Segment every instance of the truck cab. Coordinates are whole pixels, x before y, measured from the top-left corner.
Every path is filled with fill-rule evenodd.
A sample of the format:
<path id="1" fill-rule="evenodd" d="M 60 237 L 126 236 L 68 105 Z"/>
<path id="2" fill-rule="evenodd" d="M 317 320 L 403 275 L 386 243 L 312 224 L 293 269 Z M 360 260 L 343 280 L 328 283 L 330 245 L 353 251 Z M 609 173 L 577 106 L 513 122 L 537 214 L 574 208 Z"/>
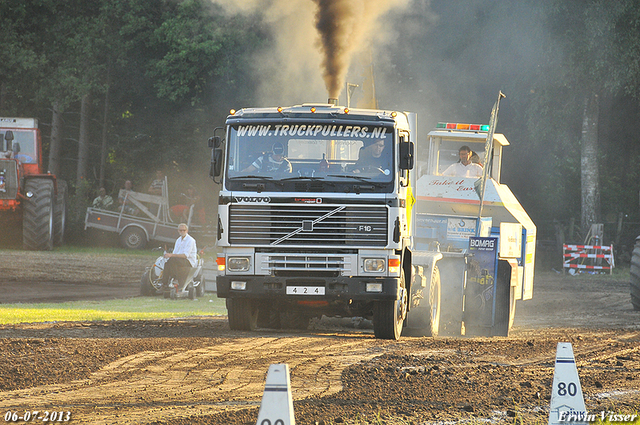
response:
<path id="1" fill-rule="evenodd" d="M 231 112 L 226 121 L 224 146 L 219 138 L 212 138 L 213 156 L 212 176 L 221 179 L 218 216 L 219 275 L 217 279 L 218 296 L 227 299 L 230 326 L 234 329 L 289 326 L 304 328 L 314 316 L 359 316 L 373 319 L 376 337 L 398 339 L 407 312 L 408 294 L 405 278 L 410 240 L 411 175 L 413 166 L 412 114 L 380 110 L 351 109 L 330 104 L 305 104 L 284 108 L 249 108 Z"/>

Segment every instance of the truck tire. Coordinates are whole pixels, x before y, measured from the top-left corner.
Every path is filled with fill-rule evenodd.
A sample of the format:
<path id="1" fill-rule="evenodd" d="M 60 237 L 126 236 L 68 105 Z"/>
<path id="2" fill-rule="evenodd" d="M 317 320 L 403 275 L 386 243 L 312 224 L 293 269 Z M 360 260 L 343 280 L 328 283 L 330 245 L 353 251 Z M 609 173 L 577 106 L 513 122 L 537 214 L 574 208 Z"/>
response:
<path id="1" fill-rule="evenodd" d="M 121 234 L 120 239 L 121 244 L 124 248 L 133 249 L 142 249 L 146 246 L 147 242 L 147 237 L 145 232 L 140 228 L 136 226 L 127 227 Z"/>
<path id="2" fill-rule="evenodd" d="M 240 298 L 226 298 L 226 305 L 228 312 L 228 319 L 231 330 L 244 330 L 251 331 L 257 329 L 258 309 L 251 300 Z"/>
<path id="3" fill-rule="evenodd" d="M 401 292 L 398 300 L 383 300 L 374 302 L 373 317 L 373 324 L 375 337 L 381 339 L 389 339 L 398 340 L 401 334 L 404 320 L 407 310 L 408 299 L 405 282 L 404 273 L 402 273 L 401 282 Z"/>
<path id="4" fill-rule="evenodd" d="M 408 336 L 425 337 L 434 337 L 438 336 L 440 327 L 441 303 L 441 284 L 439 268 L 435 266 L 431 276 L 428 292 L 428 299 L 426 305 L 421 305 L 412 308 L 408 314 L 410 318 L 411 327 L 406 327 L 402 332 Z"/>
<path id="5" fill-rule="evenodd" d="M 259 308 L 257 322 L 258 327 L 262 328 L 273 329 L 281 329 L 281 315 L 279 311 L 275 308 L 271 308 L 267 306 L 263 305 Z"/>
<path id="6" fill-rule="evenodd" d="M 32 250 L 52 250 L 54 238 L 54 188 L 53 181 L 49 179 L 31 178 L 26 181 L 25 188 L 25 194 L 32 194 L 32 196 L 26 196 L 23 205 L 23 244 L 25 249 Z"/>
<path id="7" fill-rule="evenodd" d="M 640 310 L 640 235 L 636 240 L 635 246 L 632 255 L 631 259 L 630 272 L 630 290 L 631 300 L 634 310 Z"/>
<path id="8" fill-rule="evenodd" d="M 68 196 L 68 187 L 66 181 L 58 180 L 57 185 L 58 189 L 58 193 L 57 193 L 54 211 L 54 245 L 59 246 L 63 244 L 64 240 L 64 235 L 66 223 L 66 215 Z"/>
<path id="9" fill-rule="evenodd" d="M 303 312 L 299 311 L 287 311 L 280 314 L 280 324 L 282 329 L 289 329 L 306 330 L 308 329 L 311 317 Z"/>

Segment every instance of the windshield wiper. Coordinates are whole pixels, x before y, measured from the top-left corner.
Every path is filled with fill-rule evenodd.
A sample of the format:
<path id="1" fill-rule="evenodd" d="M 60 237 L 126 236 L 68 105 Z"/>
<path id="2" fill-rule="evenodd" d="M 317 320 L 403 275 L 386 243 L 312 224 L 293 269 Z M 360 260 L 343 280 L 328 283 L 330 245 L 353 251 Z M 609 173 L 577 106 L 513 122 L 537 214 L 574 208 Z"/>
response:
<path id="1" fill-rule="evenodd" d="M 351 175 L 341 175 L 331 174 L 333 175 L 328 175 L 328 177 L 337 177 L 354 179 L 365 182 L 367 182 L 371 179 L 370 177 L 366 177 Z"/>
<path id="2" fill-rule="evenodd" d="M 262 180 L 269 181 L 273 179 L 274 178 L 270 176 L 250 175 L 242 175 L 244 176 L 239 176 L 229 177 L 228 180 L 243 179 L 247 178 L 248 179 L 258 179 Z"/>

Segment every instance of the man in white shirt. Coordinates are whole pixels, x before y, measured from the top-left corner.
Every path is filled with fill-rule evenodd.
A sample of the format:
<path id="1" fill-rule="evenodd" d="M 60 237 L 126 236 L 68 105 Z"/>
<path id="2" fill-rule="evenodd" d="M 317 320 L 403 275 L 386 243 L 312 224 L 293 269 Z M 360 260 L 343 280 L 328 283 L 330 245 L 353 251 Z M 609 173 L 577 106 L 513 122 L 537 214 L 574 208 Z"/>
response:
<path id="1" fill-rule="evenodd" d="M 449 166 L 443 173 L 444 176 L 471 177 L 481 177 L 483 173 L 483 168 L 478 164 L 471 161 L 471 149 L 466 145 L 459 148 L 459 161 Z"/>
<path id="2" fill-rule="evenodd" d="M 179 223 L 178 230 L 180 235 L 176 241 L 172 253 L 165 253 L 164 257 L 169 259 L 165 264 L 162 279 L 164 285 L 167 286 L 171 278 L 176 278 L 180 285 L 184 284 L 191 267 L 195 267 L 197 263 L 197 249 L 195 239 L 188 234 L 188 226 L 184 223 Z"/>

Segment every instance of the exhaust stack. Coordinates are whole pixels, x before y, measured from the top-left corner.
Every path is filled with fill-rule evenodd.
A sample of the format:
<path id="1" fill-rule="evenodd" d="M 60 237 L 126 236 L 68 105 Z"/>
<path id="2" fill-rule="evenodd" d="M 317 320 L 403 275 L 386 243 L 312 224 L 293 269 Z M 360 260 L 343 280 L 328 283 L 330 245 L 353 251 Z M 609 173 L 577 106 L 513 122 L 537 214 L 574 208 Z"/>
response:
<path id="1" fill-rule="evenodd" d="M 334 106 L 337 106 L 338 104 L 338 99 L 336 98 L 329 98 L 328 101 L 328 103 Z"/>

